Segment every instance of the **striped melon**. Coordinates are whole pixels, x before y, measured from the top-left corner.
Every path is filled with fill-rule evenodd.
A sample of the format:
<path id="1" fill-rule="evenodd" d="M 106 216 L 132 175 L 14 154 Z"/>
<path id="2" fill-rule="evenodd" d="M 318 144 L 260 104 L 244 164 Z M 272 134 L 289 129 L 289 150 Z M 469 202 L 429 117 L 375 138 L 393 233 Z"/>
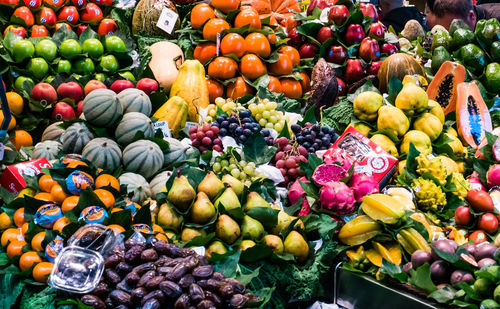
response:
<path id="1" fill-rule="evenodd" d="M 112 90 L 106 89 L 96 89 L 88 94 L 83 101 L 83 114 L 86 120 L 91 124 L 100 127 L 109 127 L 113 125 L 117 119 L 119 119 L 123 114 L 123 109 L 120 103 L 119 103 L 117 95 Z"/>
<path id="2" fill-rule="evenodd" d="M 123 152 L 123 163 L 126 171 L 138 173 L 147 178 L 148 178 L 155 174 L 162 167 L 164 159 L 162 149 L 155 143 L 148 140 L 139 140 L 128 145 Z"/>
<path id="3" fill-rule="evenodd" d="M 149 184 L 144 177 L 138 174 L 128 172 L 123 174 L 118 178 L 120 185 L 125 185 L 127 190 L 127 196 L 129 196 L 131 200 L 135 202 L 140 204 L 146 200 L 147 198 L 151 197 L 151 189 Z"/>
<path id="4" fill-rule="evenodd" d="M 142 113 L 148 117 L 151 115 L 152 107 L 151 101 L 148 95 L 143 91 L 139 89 L 133 88 L 129 88 L 120 92 L 117 96 L 120 103 L 123 109 L 124 114 L 132 112 L 137 112 Z"/>
<path id="5" fill-rule="evenodd" d="M 115 130 L 115 136 L 116 140 L 119 144 L 124 146 L 130 144 L 133 140 L 136 134 L 140 131 L 144 132 L 144 137 L 148 138 L 154 136 L 154 128 L 151 119 L 145 115 L 141 113 L 137 112 L 131 112 L 125 114 Z"/>
<path id="6" fill-rule="evenodd" d="M 36 144 L 33 151 L 32 155 L 32 159 L 45 158 L 50 161 L 59 158 L 59 154 L 62 150 L 62 145 L 60 142 L 52 140 L 46 140 L 48 141 L 41 142 Z"/>
<path id="7" fill-rule="evenodd" d="M 94 138 L 93 134 L 83 122 L 76 122 L 67 128 L 65 132 L 61 135 L 62 149 L 64 153 L 76 153 L 80 154 L 83 148 L 88 142 Z"/>
<path id="8" fill-rule="evenodd" d="M 62 134 L 65 130 L 57 126 L 63 123 L 62 122 L 61 120 L 60 122 L 56 122 L 48 126 L 44 131 L 41 138 L 42 143 L 44 141 L 50 140 L 59 141 Z"/>
<path id="9" fill-rule="evenodd" d="M 88 143 L 83 149 L 82 155 L 88 160 L 93 163 L 97 167 L 106 170 L 112 171 L 119 167 L 121 159 L 122 153 L 117 143 L 109 138 L 95 138 Z"/>
<path id="10" fill-rule="evenodd" d="M 152 192 L 152 197 L 156 199 L 156 194 L 160 193 L 165 186 L 172 173 L 171 171 L 165 171 L 158 174 L 152 179 L 150 183 L 150 187 Z"/>

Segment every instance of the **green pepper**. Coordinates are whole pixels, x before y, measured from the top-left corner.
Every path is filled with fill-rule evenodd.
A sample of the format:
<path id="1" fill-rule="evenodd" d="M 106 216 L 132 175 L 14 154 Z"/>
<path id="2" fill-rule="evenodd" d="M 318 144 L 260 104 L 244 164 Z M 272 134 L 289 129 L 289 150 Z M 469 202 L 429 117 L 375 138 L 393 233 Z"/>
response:
<path id="1" fill-rule="evenodd" d="M 488 20 L 481 20 L 476 23 L 475 36 L 480 40 L 484 42 L 487 46 L 491 46 L 493 42 L 498 40 L 500 37 L 500 22 L 496 18 L 492 18 Z"/>
<path id="2" fill-rule="evenodd" d="M 494 41 L 491 47 L 491 56 L 494 61 L 500 62 L 500 41 L 496 41 L 495 43 Z"/>

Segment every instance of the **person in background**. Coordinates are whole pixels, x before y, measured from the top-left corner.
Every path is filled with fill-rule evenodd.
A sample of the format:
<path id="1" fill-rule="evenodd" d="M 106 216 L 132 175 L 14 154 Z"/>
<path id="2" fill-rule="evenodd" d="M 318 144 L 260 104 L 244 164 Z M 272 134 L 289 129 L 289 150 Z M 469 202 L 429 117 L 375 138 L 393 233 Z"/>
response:
<path id="1" fill-rule="evenodd" d="M 403 30 L 405 25 L 408 21 L 413 19 L 416 20 L 425 28 L 424 16 L 416 7 L 412 6 L 405 7 L 403 4 L 403 0 L 380 0 L 379 3 L 380 10 L 382 11 L 383 17 L 381 21 L 387 28 L 391 25 L 398 34 Z"/>
<path id="2" fill-rule="evenodd" d="M 472 0 L 427 0 L 426 15 L 429 28 L 433 27 L 436 25 L 440 25 L 447 29 L 448 29 L 453 19 L 462 19 L 471 29 L 475 29 L 476 22 L 481 19 L 500 18 L 500 3 L 492 3 L 490 8 L 487 10 L 480 5 L 475 7 L 472 3 Z"/>

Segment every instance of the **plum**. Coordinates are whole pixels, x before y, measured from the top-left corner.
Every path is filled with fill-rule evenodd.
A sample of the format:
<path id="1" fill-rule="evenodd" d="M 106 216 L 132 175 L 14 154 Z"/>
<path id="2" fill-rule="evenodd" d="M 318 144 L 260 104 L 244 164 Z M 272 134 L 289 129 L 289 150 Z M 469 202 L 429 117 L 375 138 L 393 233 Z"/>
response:
<path id="1" fill-rule="evenodd" d="M 469 282 L 473 280 L 474 280 L 474 278 L 472 274 L 466 271 L 460 270 L 456 270 L 451 274 L 450 279 L 450 283 L 453 285 L 457 284 L 461 282 Z"/>
<path id="2" fill-rule="evenodd" d="M 409 262 L 407 263 L 403 266 L 402 271 L 405 273 L 410 274 L 411 269 L 413 268 L 412 266 L 412 262 Z"/>
<path id="3" fill-rule="evenodd" d="M 417 268 L 426 263 L 430 263 L 431 261 L 431 253 L 427 251 L 423 250 L 416 250 L 411 256 L 411 261 L 413 268 L 417 269 Z"/>
<path id="4" fill-rule="evenodd" d="M 435 248 L 453 255 L 455 252 L 457 247 L 455 246 L 456 242 L 445 239 L 441 240 L 439 240 L 435 241 L 432 245 L 432 250 L 431 255 L 434 260 L 439 260 L 440 258 L 439 256 L 434 249 Z"/>
<path id="5" fill-rule="evenodd" d="M 466 243 L 468 244 L 464 244 L 463 247 L 471 256 L 475 256 L 476 249 L 476 245 L 473 243 Z"/>
<path id="6" fill-rule="evenodd" d="M 491 258 L 483 258 L 485 259 L 481 259 L 478 263 L 478 267 L 480 268 L 484 268 L 483 267 L 496 264 L 496 261 Z"/>
<path id="7" fill-rule="evenodd" d="M 448 263 L 442 260 L 438 260 L 434 262 L 433 262 L 430 267 L 432 281 L 436 283 L 440 283 L 444 282 L 448 279 L 449 267 Z"/>
<path id="8" fill-rule="evenodd" d="M 476 246 L 475 257 L 477 261 L 481 260 L 485 258 L 493 258 L 494 254 L 497 249 L 497 248 L 494 244 L 488 243 L 486 243 L 486 242 Z"/>

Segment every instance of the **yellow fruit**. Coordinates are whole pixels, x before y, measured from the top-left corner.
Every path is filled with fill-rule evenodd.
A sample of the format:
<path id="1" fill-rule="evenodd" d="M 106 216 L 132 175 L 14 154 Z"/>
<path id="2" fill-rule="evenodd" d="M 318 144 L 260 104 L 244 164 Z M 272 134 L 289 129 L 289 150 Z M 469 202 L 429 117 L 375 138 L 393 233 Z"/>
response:
<path id="1" fill-rule="evenodd" d="M 429 100 L 428 102 L 428 106 L 432 108 L 429 110 L 429 114 L 430 113 L 437 117 L 441 122 L 444 126 L 445 118 L 444 112 L 440 104 L 433 100 Z"/>
<path id="2" fill-rule="evenodd" d="M 355 116 L 360 120 L 367 121 L 374 121 L 377 117 L 377 112 L 381 106 L 383 101 L 383 97 L 379 94 L 375 92 L 371 91 L 367 91 L 359 94 L 355 99 L 353 104 L 354 112 Z"/>
<path id="3" fill-rule="evenodd" d="M 423 113 L 414 121 L 413 125 L 413 129 L 421 131 L 428 135 L 431 140 L 432 141 L 436 140 L 442 132 L 443 128 L 443 123 L 434 115 L 430 113 Z"/>
<path id="4" fill-rule="evenodd" d="M 425 90 L 418 86 L 413 83 L 407 83 L 399 93 L 396 98 L 395 104 L 397 108 L 400 108 L 406 114 L 411 116 L 417 113 L 423 112 L 428 106 L 428 96 Z"/>
<path id="5" fill-rule="evenodd" d="M 394 143 L 390 138 L 385 135 L 381 134 L 375 134 L 369 139 L 386 151 L 392 155 L 396 157 L 398 157 L 398 152 L 396 147 Z"/>
<path id="6" fill-rule="evenodd" d="M 14 114 L 17 115 L 21 114 L 23 110 L 24 104 L 23 99 L 18 93 L 12 92 L 7 92 L 6 95 L 10 111 Z"/>
<path id="7" fill-rule="evenodd" d="M 16 126 L 16 120 L 14 116 L 12 114 L 11 120 L 9 124 L 8 129 L 9 131 L 15 128 Z M 3 111 L 2 113 L 0 110 L 0 123 L 2 123 L 4 119 Z"/>
<path id="8" fill-rule="evenodd" d="M 13 222 L 11 218 L 7 215 L 8 214 L 4 212 L 0 214 L 0 229 L 2 230 L 6 229 L 10 227 L 13 227 Z"/>
<path id="9" fill-rule="evenodd" d="M 378 112 L 377 127 L 378 131 L 383 131 L 393 135 L 399 138 L 405 134 L 408 131 L 410 124 L 408 119 L 401 109 L 390 105 L 385 105 L 380 108 Z"/>
<path id="10" fill-rule="evenodd" d="M 371 194 L 363 197 L 361 207 L 364 213 L 374 220 L 383 222 L 387 224 L 393 224 L 397 222 L 399 218 L 403 217 L 405 213 L 405 208 L 403 204 L 398 200 L 388 195 L 382 194 Z"/>
<path id="11" fill-rule="evenodd" d="M 408 154 L 409 152 L 410 142 L 414 144 L 415 147 L 420 153 L 429 154 L 432 152 L 432 148 L 431 141 L 428 135 L 420 131 L 416 130 L 412 130 L 407 132 L 404 136 L 402 141 L 400 145 L 400 154 Z"/>
<path id="12" fill-rule="evenodd" d="M 339 240 L 343 243 L 352 246 L 359 245 L 364 243 L 377 235 L 382 232 L 382 228 L 379 223 L 378 223 L 366 215 L 361 215 L 348 222 L 343 226 L 339 232 Z"/>
<path id="13" fill-rule="evenodd" d="M 369 134 L 371 130 L 371 128 L 365 124 L 361 122 L 357 122 L 349 125 L 351 126 L 355 129 L 361 133 L 366 136 L 369 136 Z"/>

